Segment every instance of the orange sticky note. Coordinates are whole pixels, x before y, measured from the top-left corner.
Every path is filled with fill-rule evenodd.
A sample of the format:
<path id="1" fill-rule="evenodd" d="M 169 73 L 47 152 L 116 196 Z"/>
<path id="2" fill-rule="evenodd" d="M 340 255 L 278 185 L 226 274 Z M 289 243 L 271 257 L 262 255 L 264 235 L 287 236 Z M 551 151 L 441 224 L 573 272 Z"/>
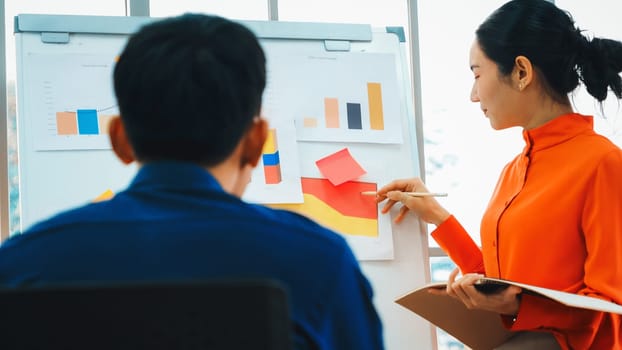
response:
<path id="1" fill-rule="evenodd" d="M 352 156 L 347 148 L 342 149 L 342 150 L 316 161 L 316 164 L 323 175 L 335 186 L 337 186 L 345 182 L 353 180 L 365 174 L 366 172 Z"/>

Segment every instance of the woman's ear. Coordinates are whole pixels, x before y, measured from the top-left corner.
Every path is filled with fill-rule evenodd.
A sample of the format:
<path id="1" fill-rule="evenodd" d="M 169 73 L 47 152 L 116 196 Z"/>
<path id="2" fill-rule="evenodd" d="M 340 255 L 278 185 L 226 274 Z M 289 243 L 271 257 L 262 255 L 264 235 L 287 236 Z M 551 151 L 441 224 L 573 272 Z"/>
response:
<path id="1" fill-rule="evenodd" d="M 265 119 L 258 116 L 254 118 L 252 125 L 245 136 L 241 157 L 242 162 L 242 166 L 247 165 L 254 167 L 256 167 L 263 151 L 263 147 L 266 141 L 268 133 L 268 121 Z"/>
<path id="2" fill-rule="evenodd" d="M 512 73 L 512 78 L 515 85 L 518 89 L 520 91 L 524 90 L 532 82 L 534 74 L 533 67 L 530 60 L 524 56 L 517 56 L 515 59 L 515 64 L 514 69 Z"/>
<path id="3" fill-rule="evenodd" d="M 134 152 L 132 147 L 129 141 L 122 119 L 118 116 L 114 116 L 110 121 L 109 126 L 109 136 L 112 148 L 114 152 L 121 161 L 125 164 L 129 164 L 135 161 Z"/>

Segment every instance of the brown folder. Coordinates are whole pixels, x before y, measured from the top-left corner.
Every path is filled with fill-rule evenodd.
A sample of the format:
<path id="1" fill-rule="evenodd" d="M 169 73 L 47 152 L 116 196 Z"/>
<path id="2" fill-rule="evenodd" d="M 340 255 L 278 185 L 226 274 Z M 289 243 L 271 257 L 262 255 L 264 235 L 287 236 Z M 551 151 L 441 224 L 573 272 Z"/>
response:
<path id="1" fill-rule="evenodd" d="M 467 309 L 462 302 L 450 296 L 430 293 L 428 289 L 445 289 L 446 283 L 434 283 L 414 290 L 396 299 L 395 302 L 412 311 L 448 333 L 472 349 L 485 350 L 496 348 L 514 334 L 502 325 L 500 315 L 489 311 Z M 484 282 L 504 283 L 519 286 L 526 292 L 555 300 L 568 306 L 622 314 L 622 306 L 602 299 L 559 291 L 510 281 L 490 278 L 485 278 Z"/>

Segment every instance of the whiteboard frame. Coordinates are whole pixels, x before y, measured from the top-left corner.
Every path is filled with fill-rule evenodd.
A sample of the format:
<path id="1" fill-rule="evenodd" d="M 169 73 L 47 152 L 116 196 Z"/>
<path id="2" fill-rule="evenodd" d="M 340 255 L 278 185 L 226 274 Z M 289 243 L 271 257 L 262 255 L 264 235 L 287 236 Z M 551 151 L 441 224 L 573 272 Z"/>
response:
<path id="1" fill-rule="evenodd" d="M 47 33 L 96 34 L 131 34 L 137 31 L 141 26 L 159 19 L 154 17 L 104 16 L 20 14 L 15 17 L 14 28 L 15 34 L 28 32 Z M 240 22 L 247 26 L 261 39 L 289 39 L 371 41 L 372 37 L 372 29 L 369 24 L 321 23 L 305 22 L 271 21 L 245 20 Z"/>

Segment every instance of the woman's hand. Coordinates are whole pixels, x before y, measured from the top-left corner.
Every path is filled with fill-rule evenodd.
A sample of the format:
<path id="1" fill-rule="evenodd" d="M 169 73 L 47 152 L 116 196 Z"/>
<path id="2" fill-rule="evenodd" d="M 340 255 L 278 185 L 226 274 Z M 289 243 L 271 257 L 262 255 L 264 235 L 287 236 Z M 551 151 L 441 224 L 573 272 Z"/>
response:
<path id="1" fill-rule="evenodd" d="M 489 294 L 484 294 L 476 290 L 474 286 L 475 282 L 485 276 L 478 274 L 467 274 L 456 280 L 459 270 L 455 269 L 450 275 L 447 285 L 446 291 L 448 295 L 458 299 L 469 309 L 478 309 L 490 311 L 504 315 L 517 315 L 520 307 L 520 299 L 518 296 L 523 290 L 519 287 L 510 285 L 509 287 L 497 293 Z"/>
<path id="2" fill-rule="evenodd" d="M 394 180 L 377 191 L 377 203 L 389 199 L 382 209 L 382 213 L 387 213 L 396 203 L 401 202 L 403 206 L 394 222 L 399 222 L 403 220 L 407 212 L 411 210 L 422 220 L 428 223 L 439 225 L 449 217 L 450 213 L 442 207 L 434 197 L 415 197 L 404 194 L 404 192 L 429 192 L 424 183 L 418 178 L 406 179 Z"/>

